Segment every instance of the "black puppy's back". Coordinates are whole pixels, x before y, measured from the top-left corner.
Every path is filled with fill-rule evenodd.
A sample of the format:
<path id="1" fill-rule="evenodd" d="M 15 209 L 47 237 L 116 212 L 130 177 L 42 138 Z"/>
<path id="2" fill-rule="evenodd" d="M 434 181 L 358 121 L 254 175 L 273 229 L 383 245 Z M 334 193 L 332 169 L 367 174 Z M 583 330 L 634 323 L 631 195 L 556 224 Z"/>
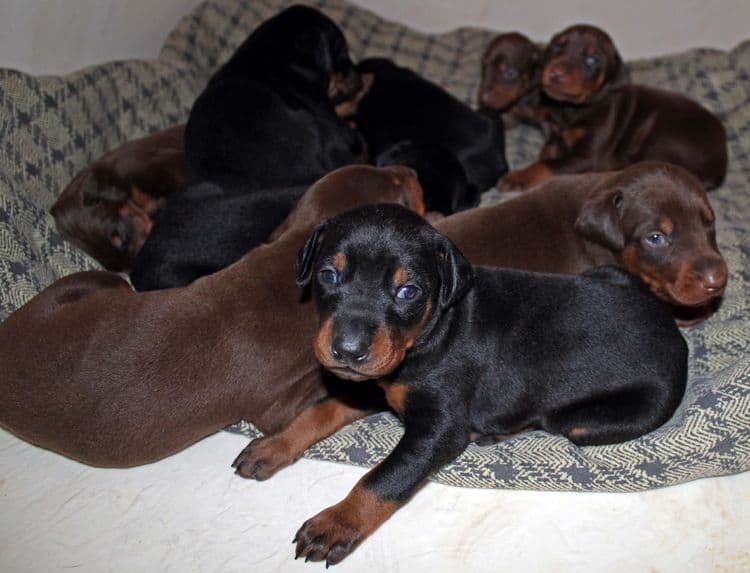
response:
<path id="1" fill-rule="evenodd" d="M 416 170 L 423 192 L 426 211 L 437 211 L 446 215 L 477 206 L 480 200 L 481 191 L 468 181 L 464 167 L 451 152 L 440 145 L 431 142 L 406 140 L 388 148 L 376 158 L 376 166 L 404 165 Z"/>
<path id="2" fill-rule="evenodd" d="M 617 267 L 598 267 L 580 275 L 545 274 L 476 266 L 474 288 L 457 304 L 449 321 L 450 351 L 435 357 L 437 363 L 432 367 L 421 364 L 416 367 L 422 372 L 453 364 L 453 358 L 469 353 L 481 360 L 462 369 L 476 374 L 472 381 L 462 374 L 465 398 L 470 402 L 473 431 L 483 435 L 508 434 L 535 427 L 566 436 L 578 444 L 605 444 L 629 440 L 661 426 L 671 415 L 683 397 L 687 375 L 687 346 L 667 305 L 655 298 L 640 280 Z"/>
<path id="3" fill-rule="evenodd" d="M 361 61 L 357 67 L 361 74 L 374 73 L 374 80 L 369 90 L 359 103 L 355 121 L 367 144 L 370 153 L 374 158 L 402 140 L 422 141 L 439 145 L 451 153 L 464 167 L 469 183 L 485 191 L 494 185 L 508 170 L 505 154 L 504 132 L 501 123 L 475 111 L 440 87 L 406 68 L 396 66 L 393 62 L 382 58 L 373 58 Z"/>
<path id="4" fill-rule="evenodd" d="M 333 21 L 313 8 L 297 5 L 289 8 L 262 23 L 213 76 L 192 107 L 185 130 L 185 158 L 197 179 L 213 181 L 226 186 L 244 185 L 248 191 L 273 187 L 310 184 L 334 168 L 357 162 L 362 149 L 361 137 L 337 116 L 328 94 L 331 74 L 336 73 L 349 78 L 358 77 L 349 56 L 345 38 Z"/>
<path id="5" fill-rule="evenodd" d="M 304 193 L 306 186 L 263 190 L 248 193 L 242 188 L 227 191 L 215 183 L 197 182 L 182 189 L 171 198 L 135 259 L 130 279 L 136 290 L 142 291 L 184 286 L 203 276 L 214 273 L 238 260 L 251 249 L 265 241 L 271 232 L 286 218 L 295 201 Z"/>

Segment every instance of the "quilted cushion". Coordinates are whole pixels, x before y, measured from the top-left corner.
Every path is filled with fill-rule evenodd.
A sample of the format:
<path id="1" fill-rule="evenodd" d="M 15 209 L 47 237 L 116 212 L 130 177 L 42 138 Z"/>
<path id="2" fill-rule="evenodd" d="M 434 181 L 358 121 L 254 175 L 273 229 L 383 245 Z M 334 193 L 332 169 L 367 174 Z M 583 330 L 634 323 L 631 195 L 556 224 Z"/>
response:
<path id="1" fill-rule="evenodd" d="M 722 306 L 714 317 L 684 332 L 691 349 L 689 383 L 684 402 L 667 425 L 639 439 L 612 446 L 577 447 L 562 438 L 534 431 L 492 446 L 473 446 L 433 478 L 441 483 L 475 487 L 592 491 L 634 491 L 750 469 L 750 270 L 750 41 L 731 51 L 695 50 L 672 56 L 630 62 L 635 81 L 678 91 L 702 103 L 721 118 L 729 135 L 729 170 L 725 184 L 709 195 L 717 215 L 718 242 L 730 268 L 730 280 Z M 60 77 L 36 77 L 10 70 L 0 70 L 0 319 L 6 316 L 55 279 L 75 271 L 98 267 L 97 263 L 61 239 L 47 210 L 75 173 L 104 152 L 124 142 L 185 120 L 190 105 L 213 71 L 257 24 L 291 3 L 286 0 L 209 0 L 187 15 L 170 34 L 157 60 L 112 62 Z M 495 31 L 463 28 L 444 34 L 421 34 L 340 0 L 309 2 L 331 16 L 345 31 L 354 59 L 382 55 L 421 73 L 473 106 L 479 79 L 480 57 Z M 383 458 L 396 444 L 403 430 L 391 414 L 378 414 L 348 427 L 308 451 L 308 457 L 371 466 Z M 508 158 L 514 168 L 533 161 L 543 140 L 536 131 L 521 127 L 507 133 Z M 228 429 L 254 437 L 258 432 L 245 421 Z M 483 195 L 483 205 L 499 200 L 496 191 Z"/>

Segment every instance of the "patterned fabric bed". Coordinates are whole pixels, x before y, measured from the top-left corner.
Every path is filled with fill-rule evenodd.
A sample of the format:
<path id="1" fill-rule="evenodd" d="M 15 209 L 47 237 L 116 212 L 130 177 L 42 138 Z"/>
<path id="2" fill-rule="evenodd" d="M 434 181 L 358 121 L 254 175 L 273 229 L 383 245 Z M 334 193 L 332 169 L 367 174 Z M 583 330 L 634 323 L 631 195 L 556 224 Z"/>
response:
<path id="1" fill-rule="evenodd" d="M 684 402 L 670 422 L 639 440 L 613 446 L 578 448 L 563 439 L 535 431 L 493 446 L 471 446 L 461 457 L 434 477 L 439 482 L 461 486 L 583 491 L 635 491 L 750 469 L 750 159 L 750 40 L 731 51 L 695 50 L 674 56 L 630 62 L 635 81 L 679 91 L 703 103 L 721 118 L 729 134 L 729 172 L 725 184 L 710 196 L 717 214 L 718 239 L 732 276 L 722 306 L 714 318 L 684 331 L 691 348 L 689 387 Z M 288 0 L 209 0 L 183 19 L 167 39 L 158 60 L 111 62 L 61 77 L 32 77 L 9 69 L 0 72 L 0 320 L 54 280 L 72 272 L 97 267 L 97 263 L 61 239 L 47 210 L 75 173 L 100 154 L 126 141 L 183 121 L 192 102 L 214 70 L 258 23 L 290 4 Z M 495 31 L 463 28 L 443 35 L 423 35 L 340 0 L 311 2 L 338 22 L 347 36 L 354 59 L 377 55 L 391 58 L 421 73 L 473 105 L 483 49 Z M 376 464 L 395 446 L 402 432 L 395 417 L 382 413 L 347 428 L 310 450 L 308 457 L 364 465 Z M 521 128 L 508 132 L 507 147 L 511 166 L 520 166 L 535 158 L 542 137 L 532 129 Z M 244 422 L 229 429 L 252 437 L 258 432 Z M 484 204 L 498 200 L 494 191 L 483 197 Z"/>

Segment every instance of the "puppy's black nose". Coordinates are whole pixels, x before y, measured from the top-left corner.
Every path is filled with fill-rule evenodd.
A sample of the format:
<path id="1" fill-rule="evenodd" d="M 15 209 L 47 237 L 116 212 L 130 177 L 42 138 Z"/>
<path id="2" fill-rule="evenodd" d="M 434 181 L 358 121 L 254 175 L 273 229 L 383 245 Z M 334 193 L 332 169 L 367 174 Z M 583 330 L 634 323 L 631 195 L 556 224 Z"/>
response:
<path id="1" fill-rule="evenodd" d="M 334 357 L 339 360 L 351 363 L 360 363 L 365 361 L 369 354 L 369 342 L 362 337 L 350 334 L 338 336 L 332 341 L 331 352 Z"/>

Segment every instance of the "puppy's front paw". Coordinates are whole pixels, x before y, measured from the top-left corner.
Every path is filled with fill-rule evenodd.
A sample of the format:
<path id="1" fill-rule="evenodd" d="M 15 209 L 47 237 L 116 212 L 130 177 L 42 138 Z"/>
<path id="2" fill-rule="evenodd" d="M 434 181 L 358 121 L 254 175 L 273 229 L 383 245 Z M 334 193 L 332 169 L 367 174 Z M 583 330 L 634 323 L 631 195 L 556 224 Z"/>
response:
<path id="1" fill-rule="evenodd" d="M 511 171 L 504 176 L 495 186 L 500 192 L 525 190 L 551 178 L 553 174 L 550 168 L 543 163 L 537 162 L 523 169 Z"/>
<path id="2" fill-rule="evenodd" d="M 499 180 L 496 186 L 499 192 L 521 191 L 526 189 L 529 185 L 523 170 L 515 170 L 507 173 L 503 178 Z"/>
<path id="3" fill-rule="evenodd" d="M 327 567 L 338 563 L 351 553 L 365 536 L 358 528 L 338 506 L 332 506 L 306 521 L 298 531 L 293 541 L 296 545 L 296 553 L 295 558 L 304 557 L 306 561 L 320 561 L 325 560 Z"/>
<path id="4" fill-rule="evenodd" d="M 269 436 L 255 439 L 239 454 L 232 464 L 236 469 L 236 473 L 243 477 L 261 481 L 270 478 L 281 469 L 293 463 L 299 457 L 284 438 L 276 436 Z"/>

